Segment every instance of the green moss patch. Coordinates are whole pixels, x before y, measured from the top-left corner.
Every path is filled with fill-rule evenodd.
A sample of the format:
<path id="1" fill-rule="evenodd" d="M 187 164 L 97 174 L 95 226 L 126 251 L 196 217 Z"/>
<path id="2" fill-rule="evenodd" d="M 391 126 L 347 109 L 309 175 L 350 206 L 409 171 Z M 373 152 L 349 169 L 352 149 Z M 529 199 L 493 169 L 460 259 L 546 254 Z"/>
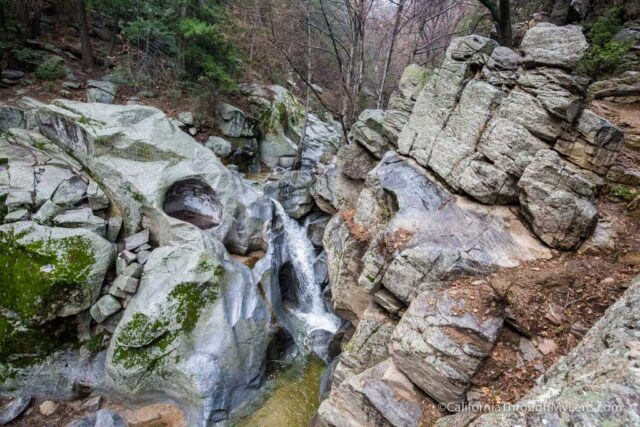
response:
<path id="1" fill-rule="evenodd" d="M 220 265 L 215 265 L 209 260 L 202 260 L 197 267 L 197 271 L 201 273 L 212 272 L 212 279 L 203 283 L 193 282 L 186 282 L 176 285 L 168 295 L 166 303 L 153 317 L 147 314 L 139 312 L 134 314 L 129 322 L 121 329 L 116 338 L 116 344 L 113 354 L 113 363 L 127 369 L 148 372 L 156 371 L 160 373 L 164 359 L 175 350 L 173 344 L 177 338 L 190 334 L 196 326 L 202 311 L 206 306 L 217 301 L 220 295 L 221 280 L 224 274 L 224 270 Z"/>
<path id="2" fill-rule="evenodd" d="M 54 317 L 57 310 L 75 298 L 83 300 L 88 299 L 94 291 L 85 283 L 95 260 L 89 241 L 79 236 L 30 242 L 22 241 L 27 232 L 16 233 L 13 227 L 0 232 L 0 361 L 13 360 L 47 354 L 66 342 L 73 340 L 73 325 L 70 319 L 57 319 L 45 321 Z"/>
<path id="3" fill-rule="evenodd" d="M 50 315 L 51 307 L 66 303 L 71 295 L 84 294 L 93 290 L 86 288 L 86 281 L 95 259 L 89 240 L 78 236 L 22 243 L 21 239 L 26 233 L 17 233 L 11 228 L 6 231 L 0 231 L 0 307 L 11 311 L 19 316 L 23 323 L 31 325 L 38 324 L 41 319 Z"/>

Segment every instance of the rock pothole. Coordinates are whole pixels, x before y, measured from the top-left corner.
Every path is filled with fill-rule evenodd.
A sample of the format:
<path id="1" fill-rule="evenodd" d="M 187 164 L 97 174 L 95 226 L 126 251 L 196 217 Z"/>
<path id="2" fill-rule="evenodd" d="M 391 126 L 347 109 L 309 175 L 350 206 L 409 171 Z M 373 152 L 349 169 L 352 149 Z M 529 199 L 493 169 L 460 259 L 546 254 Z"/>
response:
<path id="1" fill-rule="evenodd" d="M 207 184 L 197 179 L 186 179 L 174 183 L 168 190 L 164 198 L 163 207 L 164 212 L 170 216 L 189 223 L 193 224 L 202 229 L 209 229 L 217 226 L 221 223 L 223 212 L 222 206 L 214 190 Z"/>

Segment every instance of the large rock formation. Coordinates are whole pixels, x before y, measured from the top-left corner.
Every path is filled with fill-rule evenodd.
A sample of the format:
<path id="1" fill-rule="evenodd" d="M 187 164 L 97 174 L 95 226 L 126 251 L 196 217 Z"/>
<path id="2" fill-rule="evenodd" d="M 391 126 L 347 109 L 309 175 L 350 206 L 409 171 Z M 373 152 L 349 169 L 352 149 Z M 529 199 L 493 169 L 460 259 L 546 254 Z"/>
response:
<path id="1" fill-rule="evenodd" d="M 565 250 L 576 249 L 595 229 L 598 216 L 595 201 L 598 191 L 622 147 L 624 137 L 619 129 L 583 106 L 588 80 L 571 72 L 588 47 L 580 27 L 540 24 L 524 35 L 521 55 L 479 35 L 453 39 L 443 63 L 427 80 L 403 129 L 399 111 L 366 111 L 354 127 L 351 146 L 341 148 L 335 166 L 317 179 L 319 183 L 328 176 L 354 182 L 358 201 L 341 201 L 330 206 L 341 213 L 331 220 L 325 232 L 324 247 L 327 252 L 334 307 L 359 326 L 334 369 L 332 394 L 321 405 L 318 417 L 321 425 L 339 425 L 339 419 L 352 417 L 361 425 L 412 425 L 415 420 L 394 418 L 392 406 L 381 405 L 367 390 L 382 390 L 390 356 L 392 365 L 410 384 L 440 404 L 459 404 L 465 401 L 472 379 L 492 349 L 500 331 L 504 315 L 492 288 L 480 281 L 450 287 L 459 276 L 481 276 L 501 268 L 518 266 L 520 262 L 551 257 L 550 247 Z M 467 424 L 475 416 L 464 414 L 443 422 L 448 425 Z M 333 198 L 314 196 L 321 206 Z M 402 128 L 399 138 L 386 130 Z M 423 396 L 423 409 L 434 402 Z M 394 99 L 393 108 L 401 109 L 403 104 Z M 345 187 L 333 185 L 334 194 Z M 498 205 L 518 205 L 521 215 L 512 207 Z M 358 165 L 351 164 L 348 159 L 359 159 Z M 520 220 L 529 222 L 531 232 Z M 398 384 L 396 393 L 406 389 Z"/>
<path id="2" fill-rule="evenodd" d="M 536 241 L 508 209 L 497 207 L 491 208 L 458 199 L 441 186 L 416 162 L 389 152 L 368 176 L 366 187 L 359 198 L 356 217 L 362 221 L 367 230 L 378 228 L 379 232 L 374 234 L 363 258 L 363 267 L 358 280 L 360 286 L 375 294 L 383 287 L 405 304 L 409 304 L 416 295 L 423 291 L 438 288 L 444 282 L 460 275 L 484 274 L 497 268 L 517 266 L 521 261 L 548 256 L 548 251 Z M 372 209 L 372 200 L 376 201 L 376 209 Z"/>
<path id="3" fill-rule="evenodd" d="M 282 248 L 274 248 L 279 230 L 266 233 L 275 216 L 272 202 L 222 165 L 212 152 L 175 127 L 163 113 L 151 107 L 88 104 L 60 101 L 50 105 L 35 104 L 27 114 L 29 126 L 41 131 L 10 129 L 0 141 L 0 210 L 5 224 L 0 229 L 3 257 L 0 290 L 3 296 L 0 324 L 0 390 L 17 389 L 40 396 L 70 398 L 88 388 L 133 400 L 170 397 L 181 404 L 194 424 L 225 420 L 233 409 L 254 396 L 265 374 L 265 357 L 274 329 L 274 315 L 281 313 L 278 273 L 286 258 Z M 241 254 L 258 249 L 268 250 L 253 271 L 230 256 L 229 251 Z M 110 337 L 108 352 L 93 355 L 78 345 L 98 339 L 97 347 L 102 346 L 103 336 Z M 99 235 L 116 241 L 122 233 L 126 237 L 114 267 L 114 245 Z M 29 222 L 8 223 L 14 219 L 28 219 L 71 228 L 54 228 Z M 24 353 L 28 359 L 13 362 Z"/>
<path id="4" fill-rule="evenodd" d="M 416 298 L 398 324 L 391 339 L 391 356 L 396 365 L 410 380 L 438 402 L 444 405 L 463 402 L 471 379 L 484 359 L 490 352 L 502 326 L 503 318 L 502 310 L 497 302 L 498 297 L 488 285 L 464 288 L 452 288 L 442 291 L 437 290 L 424 292 Z M 478 306 L 484 311 L 479 315 Z"/>
<path id="5" fill-rule="evenodd" d="M 325 120 L 311 111 L 308 115 L 307 120 L 306 134 L 303 142 L 302 134 L 305 117 L 305 111 L 293 94 L 281 86 L 275 85 L 264 86 L 255 84 L 241 85 L 241 91 L 247 98 L 258 121 L 257 128 L 260 134 L 260 161 L 270 168 L 279 167 L 289 168 L 293 165 L 298 151 L 298 144 L 303 143 L 301 163 L 304 168 L 312 168 L 318 163 L 330 163 L 331 159 L 342 144 L 342 133 L 340 125 L 331 119 Z"/>
<path id="6" fill-rule="evenodd" d="M 53 104 L 40 108 L 37 112 L 39 127 L 42 133 L 70 152 L 87 168 L 92 171 L 124 216 L 126 228 L 131 232 L 140 228 L 143 206 L 166 210 L 169 215 L 197 225 L 225 244 L 230 251 L 241 254 L 264 247 L 263 224 L 271 219 L 272 211 L 270 202 L 246 185 L 235 175 L 224 167 L 212 152 L 199 144 L 178 128 L 160 111 L 152 107 L 86 104 L 69 101 L 57 101 Z M 235 219 L 239 217 L 244 218 L 240 223 Z"/>
<path id="7" fill-rule="evenodd" d="M 513 204 L 519 202 L 522 186 L 517 185 L 528 166 L 535 161 L 538 150 L 553 148 L 567 158 L 558 158 L 560 168 L 569 167 L 570 162 L 580 167 L 572 169 L 583 175 L 582 167 L 601 174 L 606 174 L 622 147 L 623 135 L 615 126 L 588 110 L 581 110 L 581 100 L 585 96 L 587 80 L 570 73 L 588 46 L 579 26 L 556 27 L 550 24 L 540 24 L 528 31 L 522 43 L 524 58 L 490 40 L 475 36 L 454 39 L 448 49 L 444 63 L 428 81 L 398 142 L 398 151 L 414 158 L 422 165 L 430 169 L 453 189 L 486 204 Z M 572 218 L 557 227 L 565 227 L 561 232 L 575 235 L 579 242 L 588 236 L 590 226 L 570 231 L 567 227 L 581 219 Z M 546 240 L 547 245 L 564 249 L 576 245 Z M 595 210 L 593 193 L 584 197 L 584 202 Z M 533 226 L 536 233 L 541 228 Z"/>

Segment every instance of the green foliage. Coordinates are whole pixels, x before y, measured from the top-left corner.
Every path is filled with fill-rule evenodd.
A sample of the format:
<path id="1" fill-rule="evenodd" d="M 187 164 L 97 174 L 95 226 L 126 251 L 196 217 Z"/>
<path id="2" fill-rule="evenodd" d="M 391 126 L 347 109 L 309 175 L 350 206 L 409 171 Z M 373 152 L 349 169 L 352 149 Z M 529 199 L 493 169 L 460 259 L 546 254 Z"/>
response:
<path id="1" fill-rule="evenodd" d="M 610 9 L 600 17 L 591 23 L 587 25 L 588 31 L 588 38 L 592 45 L 579 64 L 578 69 L 594 78 L 614 73 L 624 64 L 625 56 L 632 46 L 630 43 L 613 40 L 613 37 L 619 32 L 622 27 L 622 10 L 619 6 Z"/>
<path id="2" fill-rule="evenodd" d="M 35 71 L 41 64 L 46 59 L 46 55 L 44 52 L 38 51 L 28 48 L 22 48 L 20 49 L 16 48 L 11 51 L 12 55 L 20 66 L 29 71 Z"/>
<path id="3" fill-rule="evenodd" d="M 631 201 L 639 194 L 635 191 L 633 191 L 625 187 L 614 187 L 612 188 L 611 189 L 611 194 L 615 197 L 621 199 L 625 201 Z"/>
<path id="4" fill-rule="evenodd" d="M 236 86 L 233 77 L 240 63 L 238 54 L 229 34 L 234 28 L 232 20 L 218 0 L 154 0 L 150 1 L 128 0 L 117 0 L 120 15 L 128 9 L 127 25 L 123 31 L 126 39 L 148 54 L 158 56 L 164 55 L 173 59 L 177 68 L 186 73 L 187 77 L 193 81 L 202 80 L 213 82 L 228 90 L 233 90 Z M 109 0 L 93 0 L 93 5 L 96 9 Z M 124 5 L 128 1 L 131 7 Z"/>
<path id="5" fill-rule="evenodd" d="M 239 55 L 234 46 L 227 38 L 221 28 L 229 20 L 218 6 L 207 11 L 203 18 L 188 18 L 180 21 L 180 31 L 185 43 L 184 57 L 186 69 L 191 76 L 202 78 L 218 83 L 228 90 L 234 90 L 236 86 L 231 74 L 237 69 Z"/>
<path id="6" fill-rule="evenodd" d="M 48 58 L 38 66 L 35 72 L 35 75 L 39 80 L 54 81 L 61 79 L 67 76 L 70 72 L 69 68 L 65 64 L 63 58 L 57 55 L 53 55 Z"/>

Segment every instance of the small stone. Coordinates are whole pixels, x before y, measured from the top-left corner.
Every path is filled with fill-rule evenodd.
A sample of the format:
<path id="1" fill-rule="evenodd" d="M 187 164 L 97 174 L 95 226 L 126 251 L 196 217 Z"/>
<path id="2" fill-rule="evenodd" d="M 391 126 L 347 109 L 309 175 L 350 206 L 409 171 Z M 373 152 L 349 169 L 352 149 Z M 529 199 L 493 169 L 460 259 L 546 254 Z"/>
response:
<path id="1" fill-rule="evenodd" d="M 82 84 L 78 82 L 77 82 L 66 81 L 62 83 L 62 86 L 66 89 L 74 90 L 78 90 L 82 88 Z"/>
<path id="2" fill-rule="evenodd" d="M 137 261 L 142 265 L 144 265 L 147 261 L 150 256 L 151 252 L 149 251 L 142 251 L 137 254 Z"/>
<path id="3" fill-rule="evenodd" d="M 137 259 L 137 255 L 132 252 L 126 250 L 121 252 L 120 257 L 125 261 L 128 266 L 130 264 Z"/>
<path id="4" fill-rule="evenodd" d="M 519 345 L 519 352 L 522 358 L 525 362 L 529 362 L 533 360 L 541 358 L 542 354 L 532 345 L 531 341 L 525 338 L 521 338 Z"/>
<path id="5" fill-rule="evenodd" d="M 198 132 L 197 128 L 193 127 L 190 127 L 188 131 L 190 135 L 195 136 Z"/>
<path id="6" fill-rule="evenodd" d="M 101 323 L 109 317 L 117 312 L 122 308 L 120 303 L 111 295 L 105 295 L 99 299 L 97 303 L 92 306 L 90 310 L 90 314 L 97 323 Z"/>
<path id="7" fill-rule="evenodd" d="M 213 151 L 216 156 L 225 158 L 229 156 L 232 151 L 232 147 L 230 142 L 225 139 L 221 137 L 215 136 L 210 136 L 204 144 L 204 146 Z"/>
<path id="8" fill-rule="evenodd" d="M 118 414 L 109 410 L 103 409 L 96 412 L 96 418 L 95 427 L 128 427 L 127 422 Z"/>
<path id="9" fill-rule="evenodd" d="M 93 211 L 97 211 L 105 209 L 109 207 L 109 199 L 95 181 L 91 181 L 87 188 L 87 194 L 90 206 Z"/>
<path id="10" fill-rule="evenodd" d="M 84 401 L 81 407 L 84 410 L 93 412 L 99 410 L 100 407 L 102 402 L 102 397 L 100 396 L 94 396 Z"/>
<path id="11" fill-rule="evenodd" d="M 57 188 L 53 194 L 51 200 L 59 205 L 68 206 L 72 206 L 79 202 L 86 196 L 87 186 L 83 179 L 78 176 L 74 176 L 62 182 Z"/>
<path id="12" fill-rule="evenodd" d="M 138 283 L 138 279 L 128 276 L 121 275 L 114 280 L 113 285 L 117 288 L 128 293 L 133 294 L 137 291 Z"/>
<path id="13" fill-rule="evenodd" d="M 152 249 L 151 245 L 147 244 L 145 244 L 135 249 L 134 252 L 139 253 L 139 252 Z"/>
<path id="14" fill-rule="evenodd" d="M 556 351 L 557 347 L 557 346 L 554 340 L 550 339 L 543 339 L 538 345 L 538 350 L 544 354 L 544 355 L 548 355 Z"/>
<path id="15" fill-rule="evenodd" d="M 118 216 L 114 216 L 109 218 L 107 226 L 107 239 L 112 242 L 115 242 L 117 239 L 121 229 L 123 221 L 122 217 Z"/>
<path id="16" fill-rule="evenodd" d="M 7 223 L 20 221 L 29 219 L 29 211 L 26 209 L 20 209 L 13 211 L 8 214 L 4 217 L 4 221 Z"/>
<path id="17" fill-rule="evenodd" d="M 189 112 L 182 112 L 178 114 L 177 118 L 180 122 L 186 126 L 191 126 L 194 124 L 195 120 L 193 113 Z"/>
<path id="18" fill-rule="evenodd" d="M 116 286 L 112 285 L 109 289 L 108 293 L 113 296 L 117 298 L 125 299 L 131 295 Z M 125 307 L 123 306 L 123 308 L 127 308 Z"/>
<path id="19" fill-rule="evenodd" d="M 133 262 L 125 268 L 123 272 L 121 274 L 125 276 L 129 276 L 133 278 L 138 279 L 140 278 L 144 269 L 145 268 L 141 265 L 135 262 Z"/>
<path id="20" fill-rule="evenodd" d="M 47 223 L 55 217 L 64 211 L 64 207 L 61 206 L 50 200 L 47 200 L 34 215 L 33 220 L 41 224 Z"/>
<path id="21" fill-rule="evenodd" d="M 0 425 L 4 425 L 12 421 L 22 414 L 26 410 L 29 405 L 31 401 L 31 396 L 22 396 L 12 400 L 1 409 L 0 410 Z"/>
<path id="22" fill-rule="evenodd" d="M 149 231 L 150 230 L 146 229 L 142 231 L 125 238 L 125 250 L 132 250 L 137 248 L 149 242 Z"/>
<path id="23" fill-rule="evenodd" d="M 4 70 L 0 73 L 0 77 L 14 80 L 18 80 L 24 77 L 25 73 L 21 71 L 15 70 Z"/>
<path id="24" fill-rule="evenodd" d="M 60 96 L 64 98 L 68 99 L 72 98 L 72 95 L 70 91 L 64 89 L 60 91 Z"/>
<path id="25" fill-rule="evenodd" d="M 118 275 L 123 274 L 128 264 L 127 263 L 122 257 L 118 257 L 116 260 L 116 271 Z"/>
<path id="26" fill-rule="evenodd" d="M 53 415 L 56 411 L 59 405 L 51 401 L 45 401 L 39 406 L 39 410 L 41 414 L 48 417 L 49 416 Z"/>

